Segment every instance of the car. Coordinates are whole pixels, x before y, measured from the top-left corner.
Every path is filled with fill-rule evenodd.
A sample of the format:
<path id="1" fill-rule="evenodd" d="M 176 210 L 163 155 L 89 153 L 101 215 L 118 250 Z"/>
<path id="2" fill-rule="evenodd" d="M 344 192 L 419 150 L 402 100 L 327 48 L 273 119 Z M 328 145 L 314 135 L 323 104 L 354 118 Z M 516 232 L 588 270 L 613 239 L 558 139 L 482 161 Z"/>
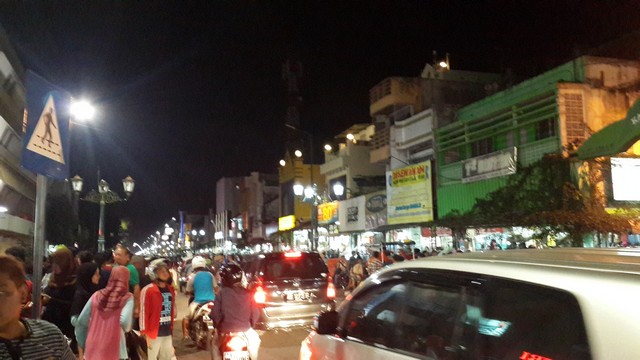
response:
<path id="1" fill-rule="evenodd" d="M 254 299 L 261 311 L 260 319 L 255 326 L 260 330 L 266 330 L 288 328 L 312 325 L 314 317 L 320 312 L 334 308 L 336 292 L 334 286 L 330 280 L 328 268 L 318 253 L 314 252 L 276 252 L 272 253 L 261 254 L 246 265 L 244 270 L 248 289 L 253 293 Z"/>
<path id="2" fill-rule="evenodd" d="M 636 314 L 635 303 L 640 297 L 640 251 L 628 249 L 565 249 L 492 251 L 432 257 L 398 263 L 376 272 L 351 293 L 336 309 L 320 313 L 311 332 L 301 344 L 300 360 L 319 359 L 521 359 L 525 360 L 570 359 L 632 359 L 640 355 L 640 343 L 637 339 L 640 318 Z"/>

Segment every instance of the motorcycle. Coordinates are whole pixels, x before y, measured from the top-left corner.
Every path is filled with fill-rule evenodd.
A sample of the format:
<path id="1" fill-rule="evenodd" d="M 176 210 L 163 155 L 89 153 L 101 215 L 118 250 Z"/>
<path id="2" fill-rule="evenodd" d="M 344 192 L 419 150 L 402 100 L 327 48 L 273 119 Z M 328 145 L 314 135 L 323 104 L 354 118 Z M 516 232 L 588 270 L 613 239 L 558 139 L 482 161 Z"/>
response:
<path id="1" fill-rule="evenodd" d="M 213 302 L 208 302 L 198 306 L 195 310 L 189 322 L 188 327 L 189 336 L 196 344 L 198 348 L 209 351 L 214 348 L 213 344 L 215 333 L 215 328 L 211 314 L 214 304 Z"/>
<path id="2" fill-rule="evenodd" d="M 230 333 L 221 333 L 219 336 L 219 350 L 223 360 L 250 360 L 249 349 L 248 351 L 249 342 L 247 336 L 242 332 L 232 332 Z"/>

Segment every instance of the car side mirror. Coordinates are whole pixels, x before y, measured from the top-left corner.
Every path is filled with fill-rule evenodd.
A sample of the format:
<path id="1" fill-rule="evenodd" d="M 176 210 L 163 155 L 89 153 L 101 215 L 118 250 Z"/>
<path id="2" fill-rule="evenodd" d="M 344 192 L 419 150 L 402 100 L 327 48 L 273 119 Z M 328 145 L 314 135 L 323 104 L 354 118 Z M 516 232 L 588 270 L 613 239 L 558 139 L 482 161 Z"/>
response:
<path id="1" fill-rule="evenodd" d="M 332 310 L 330 311 L 321 312 L 314 320 L 314 326 L 317 333 L 321 335 L 326 335 L 335 334 L 337 329 L 338 323 L 338 313 Z"/>

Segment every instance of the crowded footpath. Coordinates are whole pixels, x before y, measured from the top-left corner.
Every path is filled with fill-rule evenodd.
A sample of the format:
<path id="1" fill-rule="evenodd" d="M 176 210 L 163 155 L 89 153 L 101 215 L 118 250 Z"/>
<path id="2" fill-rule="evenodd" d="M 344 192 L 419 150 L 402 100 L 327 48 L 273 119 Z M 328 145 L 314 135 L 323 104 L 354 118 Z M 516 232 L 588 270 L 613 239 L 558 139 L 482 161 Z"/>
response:
<path id="1" fill-rule="evenodd" d="M 144 258 L 132 255 L 126 247 L 118 244 L 112 252 L 93 254 L 85 251 L 75 252 L 64 246 L 60 246 L 46 259 L 42 281 L 42 309 L 32 310 L 32 278 L 37 275 L 29 271 L 24 249 L 18 247 L 8 248 L 0 259 L 0 296 L 2 300 L 0 318 L 0 359 L 139 359 L 142 354 L 149 359 L 175 359 L 172 342 L 173 320 L 176 316 L 174 285 L 172 279 L 177 279 L 177 273 L 172 268 L 173 264 L 163 259 L 149 263 L 149 272 L 145 271 L 147 264 Z"/>
<path id="2" fill-rule="evenodd" d="M 226 335 L 225 331 L 234 333 L 243 332 L 249 339 L 249 350 L 252 359 L 257 359 L 260 338 L 253 328 L 258 312 L 249 292 L 242 285 L 243 273 L 240 265 L 233 256 L 196 256 L 188 260 L 135 256 L 124 246 L 118 243 L 112 251 L 95 254 L 60 245 L 45 259 L 42 277 L 41 309 L 34 310 L 32 300 L 34 275 L 24 249 L 20 247 L 8 248 L 0 258 L 0 359 L 25 360 L 58 359 L 116 360 L 127 359 L 171 360 L 176 359 L 173 341 L 174 322 L 177 318 L 176 293 L 183 292 L 190 297 L 189 311 L 183 315 L 182 328 L 183 340 L 190 340 L 190 322 L 196 309 L 210 302 L 215 302 L 211 316 L 220 337 Z M 234 306 L 221 306 L 223 302 Z"/>

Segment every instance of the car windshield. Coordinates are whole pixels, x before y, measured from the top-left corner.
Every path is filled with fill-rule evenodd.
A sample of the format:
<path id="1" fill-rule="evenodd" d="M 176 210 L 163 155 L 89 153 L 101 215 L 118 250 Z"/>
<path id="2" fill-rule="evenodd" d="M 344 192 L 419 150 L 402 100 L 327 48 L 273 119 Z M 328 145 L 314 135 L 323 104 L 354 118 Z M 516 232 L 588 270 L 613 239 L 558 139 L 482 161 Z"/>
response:
<path id="1" fill-rule="evenodd" d="M 301 257 L 285 258 L 279 258 L 271 259 L 267 262 L 265 272 L 265 280 L 270 281 L 274 280 L 299 278 L 300 279 L 312 279 L 324 277 L 328 271 L 325 265 L 319 257 L 306 254 L 301 254 Z"/>

